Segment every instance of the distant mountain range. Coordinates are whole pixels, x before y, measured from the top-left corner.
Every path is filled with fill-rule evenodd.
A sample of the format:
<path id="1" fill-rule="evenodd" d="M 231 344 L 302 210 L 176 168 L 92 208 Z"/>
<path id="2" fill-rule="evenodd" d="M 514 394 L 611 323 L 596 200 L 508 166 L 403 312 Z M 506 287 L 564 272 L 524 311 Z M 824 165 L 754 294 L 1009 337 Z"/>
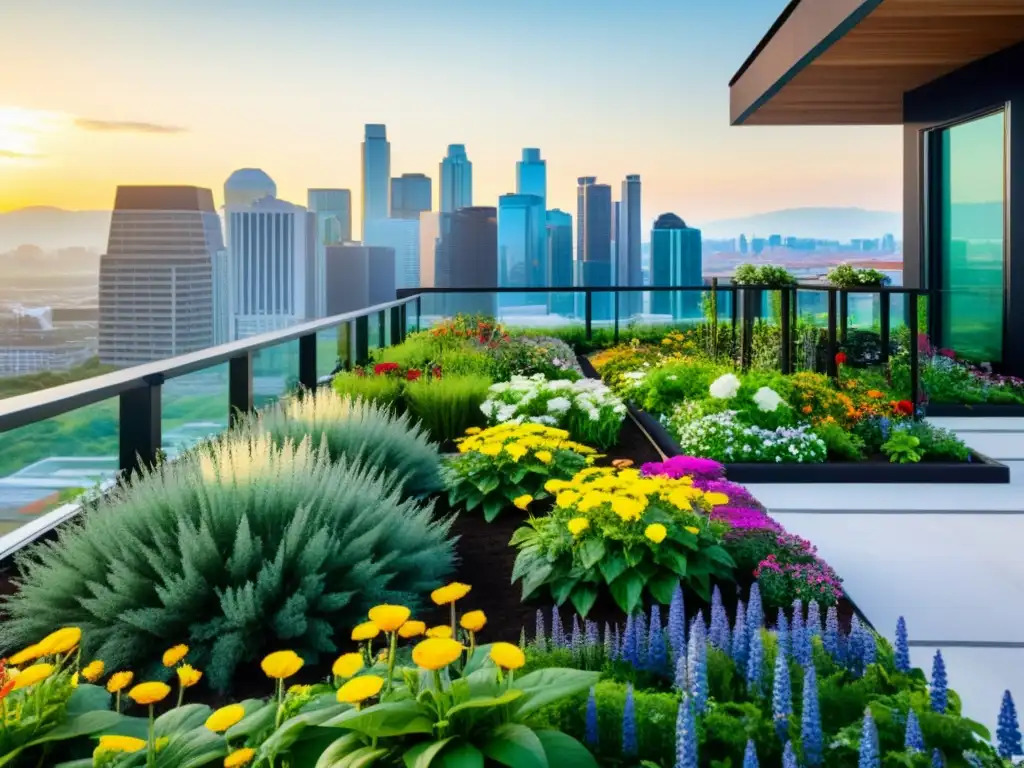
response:
<path id="1" fill-rule="evenodd" d="M 805 238 L 846 241 L 863 238 L 879 238 L 888 233 L 893 234 L 898 240 L 902 238 L 902 216 L 900 212 L 866 210 L 861 208 L 810 207 L 778 210 L 743 217 L 707 222 L 694 221 L 691 225 L 701 229 L 703 237 L 714 239 L 736 237 L 741 234 L 766 238 L 772 234 Z"/>
<path id="2" fill-rule="evenodd" d="M 36 245 L 47 251 L 73 247 L 84 247 L 103 252 L 106 248 L 111 216 L 110 211 L 69 211 L 52 207 L 40 206 L 20 209 L 6 213 L 0 213 L 0 254 L 26 244 Z"/>

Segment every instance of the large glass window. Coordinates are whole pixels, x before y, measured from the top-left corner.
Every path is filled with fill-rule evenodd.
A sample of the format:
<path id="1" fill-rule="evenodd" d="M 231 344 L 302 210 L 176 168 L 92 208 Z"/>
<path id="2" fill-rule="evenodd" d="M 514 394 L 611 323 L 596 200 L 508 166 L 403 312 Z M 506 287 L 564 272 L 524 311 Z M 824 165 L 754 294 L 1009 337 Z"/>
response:
<path id="1" fill-rule="evenodd" d="M 941 224 L 938 250 L 941 299 L 941 339 L 944 346 L 953 349 L 960 357 L 977 362 L 1001 362 L 1003 351 L 1004 289 L 1005 129 L 1005 114 L 999 112 L 945 129 L 940 132 L 941 170 L 937 210 Z"/>

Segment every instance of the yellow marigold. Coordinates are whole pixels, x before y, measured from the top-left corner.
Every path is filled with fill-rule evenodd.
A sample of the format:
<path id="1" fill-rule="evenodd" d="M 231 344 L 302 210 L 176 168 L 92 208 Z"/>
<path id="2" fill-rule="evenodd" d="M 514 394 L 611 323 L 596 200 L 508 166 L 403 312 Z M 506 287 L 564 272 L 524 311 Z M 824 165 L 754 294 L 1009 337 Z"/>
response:
<path id="1" fill-rule="evenodd" d="M 528 453 L 528 449 L 517 443 L 512 443 L 505 446 L 504 450 L 513 460 L 517 462 Z"/>
<path id="2" fill-rule="evenodd" d="M 220 708 L 211 713 L 205 722 L 205 727 L 211 731 L 221 733 L 227 730 L 242 720 L 245 716 L 245 710 L 243 706 L 239 704 L 231 704 Z"/>
<path id="3" fill-rule="evenodd" d="M 482 430 L 478 427 L 471 427 L 465 430 L 465 434 L 470 435 L 474 435 L 479 434 Z"/>
<path id="4" fill-rule="evenodd" d="M 440 670 L 460 658 L 464 649 L 463 645 L 454 640 L 447 638 L 429 638 L 420 642 L 413 648 L 412 657 L 415 664 L 426 670 Z"/>
<path id="5" fill-rule="evenodd" d="M 553 459 L 553 455 L 550 451 L 546 450 L 539 450 L 533 455 L 537 460 L 545 464 L 550 463 Z"/>
<path id="6" fill-rule="evenodd" d="M 692 509 L 689 495 L 685 493 L 682 489 L 677 489 L 668 494 L 668 502 L 678 509 L 681 510 L 688 511 Z"/>
<path id="7" fill-rule="evenodd" d="M 667 530 L 665 526 L 659 523 L 654 523 L 647 526 L 644 533 L 645 537 L 656 544 L 660 544 L 667 536 Z"/>
<path id="8" fill-rule="evenodd" d="M 176 673 L 181 687 L 186 688 L 196 685 L 202 677 L 202 672 L 192 667 L 191 665 L 186 664 L 177 668 Z"/>
<path id="9" fill-rule="evenodd" d="M 112 674 L 107 683 L 106 688 L 109 693 L 117 693 L 130 685 L 135 674 L 131 671 L 120 671 Z"/>
<path id="10" fill-rule="evenodd" d="M 369 698 L 376 696 L 381 690 L 385 682 L 383 678 L 375 675 L 364 675 L 350 680 L 340 687 L 336 695 L 337 701 L 341 703 L 357 704 Z"/>
<path id="11" fill-rule="evenodd" d="M 73 649 L 79 644 L 82 634 L 81 629 L 77 627 L 66 627 L 52 633 L 45 638 L 38 644 L 40 649 L 40 656 L 47 656 L 63 654 L 68 652 Z"/>
<path id="12" fill-rule="evenodd" d="M 434 603 L 438 605 L 445 605 L 454 602 L 463 598 L 470 592 L 472 586 L 457 582 L 453 582 L 445 586 L 434 590 L 431 594 L 431 598 Z"/>
<path id="13" fill-rule="evenodd" d="M 704 497 L 707 502 L 713 506 L 721 506 L 729 503 L 729 499 L 726 494 L 719 492 L 709 492 L 704 494 Z"/>
<path id="14" fill-rule="evenodd" d="M 626 496 L 618 496 L 612 500 L 612 509 L 621 519 L 628 522 L 638 520 L 646 507 L 646 503 L 643 503 L 636 499 Z"/>
<path id="15" fill-rule="evenodd" d="M 461 618 L 460 623 L 463 629 L 473 632 L 480 632 L 486 624 L 487 620 L 485 613 L 481 610 L 476 610 L 465 613 Z"/>
<path id="16" fill-rule="evenodd" d="M 104 735 L 99 738 L 98 748 L 103 751 L 112 752 L 133 753 L 138 752 L 146 748 L 147 744 L 146 740 L 128 736 L 118 735 Z"/>
<path id="17" fill-rule="evenodd" d="M 268 677 L 274 679 L 285 679 L 294 675 L 301 669 L 305 661 L 293 651 L 285 650 L 268 654 L 261 662 L 261 668 Z"/>
<path id="18" fill-rule="evenodd" d="M 582 512 L 586 512 L 594 509 L 610 501 L 611 497 L 607 494 L 599 491 L 588 491 L 579 501 L 577 505 L 578 509 Z"/>
<path id="19" fill-rule="evenodd" d="M 41 642 L 27 647 L 8 658 L 8 663 L 12 665 L 19 665 L 39 658 L 42 654 L 42 647 Z"/>
<path id="20" fill-rule="evenodd" d="M 435 638 L 450 639 L 452 636 L 452 631 L 450 626 L 446 625 L 439 625 L 426 630 L 426 636 L 430 638 Z"/>
<path id="21" fill-rule="evenodd" d="M 86 665 L 82 670 L 82 676 L 91 683 L 95 682 L 103 676 L 105 669 L 104 661 L 99 660 L 95 660 Z"/>
<path id="22" fill-rule="evenodd" d="M 525 664 L 525 656 L 522 650 L 518 646 L 505 642 L 498 642 L 491 645 L 490 657 L 497 665 L 505 669 L 513 670 L 518 669 Z"/>
<path id="23" fill-rule="evenodd" d="M 362 654 L 358 653 L 347 653 L 339 657 L 334 663 L 332 667 L 332 672 L 334 676 L 347 679 L 353 676 L 364 666 Z"/>
<path id="24" fill-rule="evenodd" d="M 571 490 L 564 490 L 557 494 L 556 504 L 559 508 L 564 509 L 571 507 L 578 501 L 580 495 L 576 492 Z"/>
<path id="25" fill-rule="evenodd" d="M 356 642 L 360 642 L 369 640 L 379 635 L 380 631 L 380 627 L 375 623 L 371 621 L 367 621 L 356 626 L 351 633 L 351 639 Z"/>
<path id="26" fill-rule="evenodd" d="M 369 618 L 381 631 L 388 632 L 395 632 L 409 619 L 411 612 L 409 608 L 402 606 L 384 604 L 376 606 L 370 609 L 368 614 Z"/>
<path id="27" fill-rule="evenodd" d="M 399 630 L 397 634 L 404 639 L 409 639 L 424 634 L 426 630 L 426 626 L 424 622 L 414 620 L 406 622 Z"/>
<path id="28" fill-rule="evenodd" d="M 554 479 L 550 479 L 544 483 L 544 490 L 550 493 L 555 494 L 559 493 L 559 492 L 568 488 L 570 484 L 564 480 Z"/>
<path id="29" fill-rule="evenodd" d="M 479 448 L 479 452 L 486 456 L 495 457 L 502 452 L 503 445 L 499 443 L 486 443 Z"/>
<path id="30" fill-rule="evenodd" d="M 251 762 L 255 756 L 256 752 L 253 748 L 246 747 L 232 751 L 224 760 L 224 768 L 240 768 Z"/>
<path id="31" fill-rule="evenodd" d="M 525 494 L 515 498 L 513 502 L 515 506 L 519 509 L 524 511 L 528 509 L 529 505 L 533 500 L 532 496 L 528 494 Z"/>
<path id="32" fill-rule="evenodd" d="M 699 535 L 699 528 L 698 528 L 694 526 L 687 526 L 683 529 L 695 535 Z"/>
<path id="33" fill-rule="evenodd" d="M 172 647 L 165 651 L 162 658 L 163 665 L 168 668 L 176 666 L 189 652 L 189 647 L 183 643 Z"/>
<path id="34" fill-rule="evenodd" d="M 129 691 L 128 696 L 139 705 L 150 705 L 161 701 L 169 695 L 171 691 L 171 687 L 162 682 L 153 681 L 151 682 L 144 682 L 135 686 Z"/>
<path id="35" fill-rule="evenodd" d="M 590 524 L 588 519 L 581 517 L 570 519 L 567 525 L 568 529 L 572 535 L 576 536 L 589 528 Z"/>

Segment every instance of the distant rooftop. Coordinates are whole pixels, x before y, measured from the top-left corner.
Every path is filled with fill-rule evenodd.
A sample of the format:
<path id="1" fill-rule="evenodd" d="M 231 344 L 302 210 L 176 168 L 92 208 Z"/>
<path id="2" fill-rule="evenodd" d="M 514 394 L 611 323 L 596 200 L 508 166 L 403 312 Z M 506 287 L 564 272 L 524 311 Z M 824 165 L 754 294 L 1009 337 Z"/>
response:
<path id="1" fill-rule="evenodd" d="M 212 191 L 208 189 L 192 186 L 117 186 L 114 211 L 139 210 L 184 211 L 195 211 L 215 213 Z"/>

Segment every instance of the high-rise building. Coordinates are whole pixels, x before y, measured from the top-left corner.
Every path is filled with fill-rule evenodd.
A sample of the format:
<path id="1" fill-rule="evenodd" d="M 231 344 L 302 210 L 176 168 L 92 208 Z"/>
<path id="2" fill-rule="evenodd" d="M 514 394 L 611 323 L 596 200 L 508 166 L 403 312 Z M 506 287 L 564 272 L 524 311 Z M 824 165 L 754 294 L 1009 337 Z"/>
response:
<path id="1" fill-rule="evenodd" d="M 491 288 L 497 285 L 497 210 L 493 207 L 464 207 L 451 214 L 447 224 L 442 226 L 441 242 L 437 250 L 437 263 L 436 282 L 438 287 L 454 287 Z M 451 294 L 438 310 L 450 315 L 459 313 L 494 315 L 497 309 L 493 294 Z"/>
<path id="2" fill-rule="evenodd" d="M 417 173 L 413 174 L 407 174 L 391 179 L 391 217 L 401 219 L 419 219 L 420 213 L 432 210 L 432 180 L 424 174 Z"/>
<path id="3" fill-rule="evenodd" d="M 224 207 L 242 207 L 247 206 L 264 197 L 276 197 L 277 191 L 275 182 L 262 169 L 247 168 L 234 171 L 225 182 L 224 189 Z"/>
<path id="4" fill-rule="evenodd" d="M 366 124 L 364 141 L 362 145 L 362 213 L 361 220 L 363 237 L 365 235 L 367 221 L 389 218 L 390 210 L 390 180 L 391 176 L 390 145 L 387 139 L 386 126 L 382 124 Z"/>
<path id="5" fill-rule="evenodd" d="M 396 218 L 390 218 L 368 222 L 364 245 L 391 248 L 395 257 L 394 280 L 397 288 L 413 288 L 420 287 L 420 219 Z"/>
<path id="6" fill-rule="evenodd" d="M 303 207 L 270 197 L 265 197 L 246 207 L 226 209 L 229 254 L 232 270 L 236 339 L 281 329 L 316 316 L 316 244 L 318 238 L 316 216 Z"/>
<path id="7" fill-rule="evenodd" d="M 510 193 L 499 197 L 497 213 L 497 236 L 498 240 L 497 273 L 499 287 L 542 287 L 548 284 L 548 271 L 546 261 L 546 215 L 543 199 L 535 195 Z M 500 297 L 500 303 L 507 306 L 521 306 L 547 302 L 544 295 L 516 294 L 507 294 Z"/>
<path id="8" fill-rule="evenodd" d="M 420 264 L 419 273 L 420 287 L 436 287 L 437 250 L 441 237 L 443 220 L 447 220 L 448 215 L 437 212 L 422 212 L 419 219 L 420 239 L 419 251 L 420 255 Z"/>
<path id="9" fill-rule="evenodd" d="M 464 144 L 453 144 L 448 146 L 447 155 L 440 163 L 440 197 L 439 208 L 442 213 L 451 213 L 461 208 L 472 206 L 472 163 L 468 159 Z"/>
<path id="10" fill-rule="evenodd" d="M 516 168 L 516 193 L 520 195 L 532 195 L 541 198 L 542 206 L 546 208 L 546 194 L 547 190 L 546 177 L 546 161 L 541 158 L 539 148 L 523 148 L 521 161 L 517 161 Z"/>
<path id="11" fill-rule="evenodd" d="M 611 190 L 609 185 L 597 184 L 595 177 L 580 177 L 578 181 L 577 200 L 577 259 L 579 271 L 580 285 L 588 287 L 608 287 L 612 285 L 611 232 L 612 211 Z M 608 321 L 612 318 L 612 296 L 610 292 L 594 293 L 592 320 Z"/>
<path id="12" fill-rule="evenodd" d="M 670 212 L 657 217 L 651 235 L 652 286 L 703 286 L 701 231 L 688 227 L 680 217 Z M 652 292 L 651 313 L 657 315 L 669 315 L 675 320 L 695 320 L 701 317 L 701 291 L 662 291 Z"/>
<path id="13" fill-rule="evenodd" d="M 768 239 L 768 243 L 769 247 L 773 248 L 782 247 L 782 236 L 779 234 L 771 234 Z"/>
<path id="14" fill-rule="evenodd" d="M 309 211 L 315 214 L 317 230 L 314 284 L 314 317 L 326 317 L 326 276 L 325 272 L 326 258 L 326 246 L 351 241 L 352 237 L 351 224 L 351 191 L 346 189 L 308 189 L 307 194 L 307 203 Z"/>
<path id="15" fill-rule="evenodd" d="M 226 282 L 226 259 L 219 220 L 210 189 L 187 186 L 118 186 L 116 193 L 106 253 L 101 256 L 99 283 L 99 358 L 105 365 L 132 366 L 204 349 L 219 341 L 228 341 L 227 320 L 230 310 Z"/>
<path id="16" fill-rule="evenodd" d="M 641 258 L 641 183 L 640 175 L 632 174 L 626 176 L 621 185 L 621 201 L 618 221 L 617 238 L 616 284 L 622 286 L 643 286 Z M 620 315 L 630 317 L 640 313 L 642 305 L 642 294 L 638 292 L 622 293 L 619 300 Z"/>
<path id="17" fill-rule="evenodd" d="M 738 242 L 738 250 L 741 255 L 746 255 L 748 252 L 748 242 L 747 238 L 745 234 L 740 234 Z"/>
<path id="18" fill-rule="evenodd" d="M 617 284 L 618 266 L 618 247 L 619 229 L 621 221 L 621 202 L 613 200 L 612 204 L 611 223 L 611 235 L 610 240 L 611 248 L 612 270 L 613 281 Z"/>
<path id="19" fill-rule="evenodd" d="M 895 253 L 896 245 L 894 234 L 888 233 L 882 237 L 882 250 L 887 253 Z"/>
<path id="20" fill-rule="evenodd" d="M 546 224 L 547 234 L 546 243 L 548 274 L 547 284 L 554 287 L 572 287 L 574 283 L 573 276 L 573 234 L 571 214 L 557 209 L 546 211 Z M 573 294 L 565 293 L 550 294 L 549 311 L 556 314 L 570 316 L 574 310 L 574 301 Z"/>
<path id="21" fill-rule="evenodd" d="M 395 254 L 391 248 L 365 245 L 357 242 L 327 246 L 326 253 L 327 310 L 329 315 L 358 311 L 374 305 L 395 300 Z"/>

